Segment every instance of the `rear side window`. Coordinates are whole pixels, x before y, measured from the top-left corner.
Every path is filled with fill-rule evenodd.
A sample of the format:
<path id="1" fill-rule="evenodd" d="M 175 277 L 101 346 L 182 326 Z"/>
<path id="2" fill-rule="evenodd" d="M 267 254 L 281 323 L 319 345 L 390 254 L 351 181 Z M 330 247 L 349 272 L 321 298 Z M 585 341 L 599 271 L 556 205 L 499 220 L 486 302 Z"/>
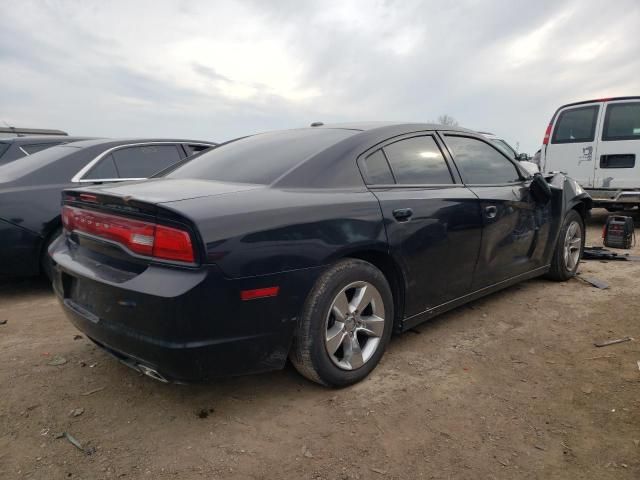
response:
<path id="1" fill-rule="evenodd" d="M 188 156 L 191 156 L 197 153 L 199 153 L 209 149 L 213 147 L 209 145 L 184 144 L 183 146 L 184 146 Z"/>
<path id="2" fill-rule="evenodd" d="M 109 154 L 98 162 L 82 179 L 115 179 L 119 178 L 118 171 L 117 171 L 113 157 L 113 155 Z"/>
<path id="3" fill-rule="evenodd" d="M 514 164 L 495 148 L 475 138 L 446 135 L 446 141 L 452 152 L 456 164 L 466 184 L 502 184 L 520 181 L 520 176 Z"/>
<path id="4" fill-rule="evenodd" d="M 395 184 L 394 179 L 384 154 L 381 149 L 376 151 L 365 159 L 365 166 L 367 181 L 368 184 Z"/>
<path id="5" fill-rule="evenodd" d="M 26 145 L 21 146 L 22 149 L 29 155 L 54 146 L 59 145 L 59 141 L 58 143 L 45 143 Z"/>
<path id="6" fill-rule="evenodd" d="M 631 103 L 623 103 L 609 104 L 606 109 L 602 138 L 605 141 L 628 140 L 636 140 L 640 139 L 640 102 L 635 102 Z"/>
<path id="7" fill-rule="evenodd" d="M 120 178 L 147 178 L 160 171 L 180 161 L 181 157 L 177 145 L 145 145 L 119 149 L 112 152 L 114 162 Z"/>
<path id="8" fill-rule="evenodd" d="M 565 110 L 559 116 L 554 129 L 551 144 L 590 142 L 594 140 L 596 124 L 599 108 L 599 106 L 592 106 L 582 107 Z"/>
<path id="9" fill-rule="evenodd" d="M 445 160 L 438 146 L 432 136 L 421 136 L 398 141 L 384 147 L 384 151 L 388 159 L 397 183 L 402 184 L 452 184 L 453 180 Z"/>

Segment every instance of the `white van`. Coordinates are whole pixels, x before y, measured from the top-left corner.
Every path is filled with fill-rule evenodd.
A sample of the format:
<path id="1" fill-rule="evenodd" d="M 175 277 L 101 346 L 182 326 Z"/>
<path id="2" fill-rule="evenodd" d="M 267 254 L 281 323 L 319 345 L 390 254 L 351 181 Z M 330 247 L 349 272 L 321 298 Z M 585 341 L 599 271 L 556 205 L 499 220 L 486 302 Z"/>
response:
<path id="1" fill-rule="evenodd" d="M 562 106 L 555 112 L 545 133 L 541 154 L 541 167 L 544 172 L 563 171 L 580 183 L 594 199 L 594 206 L 604 207 L 611 211 L 632 208 L 640 205 L 640 96 L 601 99 L 574 103 Z"/>

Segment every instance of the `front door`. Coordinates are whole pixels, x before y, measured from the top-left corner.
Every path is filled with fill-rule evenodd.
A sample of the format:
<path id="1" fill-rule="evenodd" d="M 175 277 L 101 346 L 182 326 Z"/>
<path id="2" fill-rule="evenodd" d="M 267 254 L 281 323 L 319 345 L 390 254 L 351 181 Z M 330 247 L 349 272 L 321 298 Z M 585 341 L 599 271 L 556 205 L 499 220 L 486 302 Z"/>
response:
<path id="1" fill-rule="evenodd" d="M 459 178 L 450 168 L 434 135 L 424 133 L 389 142 L 363 159 L 361 163 L 370 189 L 378 198 L 384 218 L 391 253 L 400 265 L 406 278 L 405 293 L 405 316 L 412 316 L 468 293 L 471 288 L 473 273 L 478 256 L 482 226 L 478 197 L 454 178 Z"/>
<path id="2" fill-rule="evenodd" d="M 522 173 L 511 160 L 489 143 L 479 138 L 457 134 L 446 134 L 444 138 L 465 184 L 478 196 L 483 223 L 481 247 L 472 285 L 473 290 L 484 288 L 543 266 L 544 261 L 542 251 L 549 233 L 547 217 L 530 196 L 529 180 L 524 179 Z"/>

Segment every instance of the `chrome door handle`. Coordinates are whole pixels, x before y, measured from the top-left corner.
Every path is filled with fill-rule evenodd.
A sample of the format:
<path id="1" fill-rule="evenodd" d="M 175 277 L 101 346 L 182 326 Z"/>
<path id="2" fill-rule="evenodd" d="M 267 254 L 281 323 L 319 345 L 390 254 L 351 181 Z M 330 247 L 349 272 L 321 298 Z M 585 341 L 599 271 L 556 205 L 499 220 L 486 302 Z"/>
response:
<path id="1" fill-rule="evenodd" d="M 496 217 L 498 211 L 496 206 L 494 205 L 490 205 L 485 207 L 485 216 L 490 219 L 492 219 Z"/>

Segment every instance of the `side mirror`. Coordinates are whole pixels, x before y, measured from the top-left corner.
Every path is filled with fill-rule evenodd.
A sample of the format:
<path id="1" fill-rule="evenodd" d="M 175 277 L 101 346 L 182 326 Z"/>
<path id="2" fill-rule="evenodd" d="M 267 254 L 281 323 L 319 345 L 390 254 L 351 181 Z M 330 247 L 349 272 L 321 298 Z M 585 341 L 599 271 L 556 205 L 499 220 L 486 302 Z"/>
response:
<path id="1" fill-rule="evenodd" d="M 521 153 L 517 155 L 516 159 L 519 161 L 528 161 L 530 158 L 528 154 L 524 153 Z"/>
<path id="2" fill-rule="evenodd" d="M 545 205 L 551 200 L 552 194 L 551 188 L 549 184 L 539 172 L 533 175 L 530 186 L 530 192 L 533 198 L 537 204 L 541 205 Z"/>

